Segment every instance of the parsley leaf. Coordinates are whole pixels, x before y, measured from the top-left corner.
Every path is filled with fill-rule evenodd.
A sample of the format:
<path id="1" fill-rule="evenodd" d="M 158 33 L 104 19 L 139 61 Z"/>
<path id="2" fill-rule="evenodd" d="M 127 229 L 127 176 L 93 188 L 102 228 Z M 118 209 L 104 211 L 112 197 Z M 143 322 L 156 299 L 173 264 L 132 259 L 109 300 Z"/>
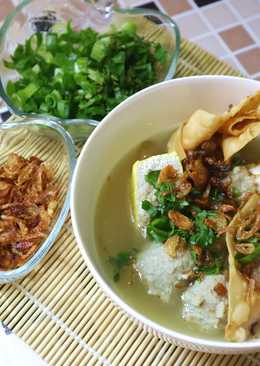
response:
<path id="1" fill-rule="evenodd" d="M 158 170 L 154 171 L 150 171 L 145 177 L 145 181 L 155 188 L 157 187 L 157 182 L 159 177 L 160 171 L 161 170 Z"/>
<path id="2" fill-rule="evenodd" d="M 207 247 L 212 245 L 216 239 L 217 236 L 215 232 L 205 224 L 204 220 L 211 215 L 212 215 L 212 212 L 204 210 L 203 210 L 195 216 L 195 229 L 193 234 L 191 235 L 190 240 L 190 244 L 195 245 L 199 245 L 203 247 Z"/>
<path id="3" fill-rule="evenodd" d="M 211 275 L 220 274 L 223 268 L 221 267 L 223 267 L 220 263 L 216 262 L 216 263 L 210 266 L 199 266 L 197 270 L 198 272 L 202 272 L 208 275 Z"/>
<path id="4" fill-rule="evenodd" d="M 151 224 L 148 224 L 147 229 L 147 234 L 149 238 L 158 242 L 164 242 L 169 238 L 170 234 L 171 233 L 167 231 L 162 229 L 158 228 Z"/>
<path id="5" fill-rule="evenodd" d="M 159 213 L 158 208 L 152 205 L 148 200 L 144 200 L 143 202 L 142 200 L 142 209 L 146 211 L 149 215 L 151 218 L 155 218 L 158 214 Z"/>

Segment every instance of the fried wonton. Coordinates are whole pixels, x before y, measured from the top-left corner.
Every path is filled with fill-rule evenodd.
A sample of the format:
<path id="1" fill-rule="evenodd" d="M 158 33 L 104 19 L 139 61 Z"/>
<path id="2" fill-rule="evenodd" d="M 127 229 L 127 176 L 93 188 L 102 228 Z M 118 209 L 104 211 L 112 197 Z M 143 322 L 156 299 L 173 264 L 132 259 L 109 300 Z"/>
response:
<path id="1" fill-rule="evenodd" d="M 257 274 L 259 267 L 259 261 L 257 253 L 259 244 L 252 244 L 255 242 L 257 243 L 259 234 L 260 208 L 260 194 L 253 194 L 241 210 L 235 215 L 228 228 L 226 238 L 229 254 L 229 278 L 228 295 L 229 299 L 228 322 L 225 331 L 225 338 L 230 341 L 243 341 L 247 339 L 254 323 L 260 319 L 260 295 L 259 278 L 254 276 L 254 270 L 257 269 Z"/>
<path id="2" fill-rule="evenodd" d="M 260 121 L 260 90 L 257 93 L 251 96 L 244 98 L 239 104 L 234 106 L 228 111 L 224 113 L 221 117 L 222 121 L 222 126 L 219 131 L 224 135 L 238 136 L 247 129 L 247 126 L 256 121 Z"/>
<path id="3" fill-rule="evenodd" d="M 213 135 L 217 132 L 221 125 L 221 119 L 217 116 L 213 114 L 207 112 L 203 110 L 196 110 L 191 116 L 188 120 L 183 126 L 182 139 L 183 148 L 186 150 L 191 150 L 197 147 L 203 142 L 210 139 Z"/>
<path id="4" fill-rule="evenodd" d="M 222 147 L 225 160 L 229 159 L 231 157 L 245 146 L 252 140 L 260 134 L 260 90 L 255 95 L 248 97 L 244 98 L 239 105 L 233 106 L 230 111 L 223 113 L 222 119 L 224 122 L 219 132 L 223 133 L 223 138 Z"/>
<path id="5" fill-rule="evenodd" d="M 260 134 L 260 90 L 255 95 L 244 98 L 239 104 L 234 106 L 221 115 L 215 115 L 202 110 L 195 111 L 188 120 L 183 123 L 170 139 L 168 146 L 168 151 L 170 152 L 174 151 L 181 152 L 180 156 L 183 160 L 186 155 L 185 151 L 195 149 L 203 142 L 212 138 L 215 133 L 222 135 L 222 148 L 225 161 L 230 158 L 256 137 Z"/>
<path id="6" fill-rule="evenodd" d="M 179 128 L 172 135 L 168 143 L 168 152 L 176 151 L 179 156 L 182 161 L 186 156 L 185 150 L 191 150 L 196 148 L 203 142 L 210 139 L 219 128 L 220 126 L 220 118 L 213 114 L 207 112 L 203 110 L 196 110 L 187 121 L 183 122 Z"/>
<path id="7" fill-rule="evenodd" d="M 172 151 L 171 152 L 175 151 L 178 155 L 181 160 L 182 160 L 186 158 L 186 154 L 182 144 L 182 133 L 183 127 L 185 122 L 183 122 L 180 127 L 181 128 L 178 128 L 176 132 L 172 134 L 172 135 L 167 145 L 168 151 Z"/>
<path id="8" fill-rule="evenodd" d="M 223 138 L 222 143 L 222 148 L 225 161 L 226 160 L 227 160 L 233 156 L 233 155 L 239 151 L 260 134 L 260 119 L 258 122 L 250 123 L 240 135 L 234 136 L 227 135 Z"/>

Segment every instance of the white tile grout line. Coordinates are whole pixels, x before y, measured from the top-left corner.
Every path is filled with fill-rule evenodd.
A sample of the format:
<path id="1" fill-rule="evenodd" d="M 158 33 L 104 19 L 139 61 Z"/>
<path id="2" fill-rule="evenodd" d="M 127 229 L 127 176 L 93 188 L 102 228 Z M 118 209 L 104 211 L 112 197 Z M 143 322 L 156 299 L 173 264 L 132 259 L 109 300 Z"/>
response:
<path id="1" fill-rule="evenodd" d="M 242 16 L 239 13 L 233 6 L 230 2 L 229 0 L 224 0 L 226 4 L 227 4 L 234 15 L 238 17 L 239 20 L 244 27 L 245 28 L 256 43 L 255 44 L 252 48 L 259 47 L 260 43 L 260 39 L 258 39 L 254 33 L 244 20 Z M 256 73 L 254 75 L 250 75 L 250 77 L 257 77 L 260 70 Z M 243 52 L 243 50 L 239 50 L 234 54 L 239 54 Z"/>
<path id="2" fill-rule="evenodd" d="M 246 70 L 238 61 L 234 55 L 221 37 L 215 29 L 210 23 L 205 15 L 200 11 L 199 10 L 196 4 L 191 0 L 187 0 L 189 3 L 193 8 L 196 13 L 205 23 L 211 31 L 211 32 L 218 40 L 227 53 L 227 56 L 230 56 L 235 63 L 238 67 L 239 71 L 243 74 L 247 76 L 249 76 L 248 72 Z"/>
<path id="3" fill-rule="evenodd" d="M 192 9 L 184 11 L 184 12 L 179 13 L 175 15 L 172 16 L 174 17 L 181 18 L 187 16 L 185 15 L 190 15 L 194 12 L 195 8 L 193 7 Z M 247 18 L 246 19 L 247 22 L 253 20 L 254 20 L 260 17 L 259 13 L 254 15 L 250 16 Z M 223 27 L 223 29 L 240 24 L 238 21 L 236 22 L 232 22 L 227 25 L 228 26 Z M 211 4 L 204 6 L 202 10 L 199 9 L 201 8 L 196 8 L 199 12 L 203 12 L 204 9 L 206 9 L 212 5 L 219 4 L 217 3 L 213 3 L 215 4 Z M 222 27 L 218 27 L 217 30 L 222 29 Z M 153 0 L 155 1 L 157 0 Z M 223 1 L 225 0 L 221 0 Z"/>
<path id="4" fill-rule="evenodd" d="M 95 358 L 100 361 L 103 365 L 112 366 L 112 365 L 107 358 L 90 346 L 74 331 L 69 328 L 59 317 L 52 313 L 52 311 L 46 306 L 45 306 L 38 300 L 28 291 L 23 288 L 22 286 L 17 283 L 14 283 L 15 287 L 20 291 L 36 305 L 41 310 L 42 314 L 44 314 L 51 318 L 57 324 L 63 329 L 65 333 L 71 337 L 85 350 L 89 353 Z"/>
<path id="5" fill-rule="evenodd" d="M 215 29 L 219 33 L 227 30 L 234 27 L 241 25 L 242 24 L 238 21 L 239 22 L 234 22 L 222 27 L 219 27 Z M 210 31 L 194 37 L 193 40 L 198 39 L 205 38 L 203 37 L 208 36 L 212 35 L 212 31 Z M 250 18 L 249 21 L 254 20 L 255 20 L 259 19 L 259 23 L 260 21 L 260 15 L 257 14 L 256 16 Z M 173 18 L 178 22 L 178 19 L 183 18 L 179 16 Z"/>
<path id="6" fill-rule="evenodd" d="M 240 14 L 235 8 L 230 1 L 226 0 L 224 0 L 226 5 L 227 5 L 232 12 L 239 20 L 240 24 L 242 24 L 247 31 L 255 42 L 257 46 L 258 45 L 260 44 L 260 40 L 254 33 L 248 25 L 244 20 L 244 19 Z"/>
<path id="7" fill-rule="evenodd" d="M 232 52 L 236 55 L 239 55 L 241 53 L 252 50 L 253 49 L 257 48 L 258 45 L 254 44 L 252 44 L 252 45 L 244 47 L 234 51 Z"/>

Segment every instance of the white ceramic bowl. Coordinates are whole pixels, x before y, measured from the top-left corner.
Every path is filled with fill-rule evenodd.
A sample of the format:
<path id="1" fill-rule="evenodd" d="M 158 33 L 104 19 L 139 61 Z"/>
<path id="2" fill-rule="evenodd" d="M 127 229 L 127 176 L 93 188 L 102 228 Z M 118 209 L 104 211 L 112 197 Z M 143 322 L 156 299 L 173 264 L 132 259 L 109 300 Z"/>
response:
<path id="1" fill-rule="evenodd" d="M 175 344 L 192 349 L 206 352 L 225 353 L 238 353 L 259 351 L 260 340 L 252 340 L 242 343 L 233 343 L 222 341 L 209 340 L 186 335 L 166 328 L 143 316 L 121 298 L 117 294 L 110 284 L 106 275 L 102 269 L 95 245 L 94 224 L 96 206 L 98 195 L 106 177 L 121 158 L 129 151 L 141 142 L 163 131 L 172 130 L 184 119 L 197 109 L 202 108 L 210 112 L 219 113 L 227 109 L 228 105 L 237 103 L 244 97 L 260 89 L 260 82 L 241 78 L 221 76 L 200 76 L 167 81 L 150 87 L 135 94 L 122 103 L 107 115 L 91 136 L 85 145 L 79 158 L 72 183 L 71 209 L 73 228 L 81 252 L 94 277 L 108 296 L 132 317 L 140 322 L 149 330 Z"/>

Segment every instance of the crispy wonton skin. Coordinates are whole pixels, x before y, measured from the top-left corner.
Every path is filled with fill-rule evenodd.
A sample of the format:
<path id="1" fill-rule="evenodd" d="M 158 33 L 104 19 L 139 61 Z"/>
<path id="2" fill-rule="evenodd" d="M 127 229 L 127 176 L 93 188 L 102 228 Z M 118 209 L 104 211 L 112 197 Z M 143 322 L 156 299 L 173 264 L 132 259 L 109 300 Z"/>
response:
<path id="1" fill-rule="evenodd" d="M 221 117 L 223 121 L 222 126 L 219 131 L 224 135 L 238 136 L 247 129 L 248 125 L 257 121 L 260 121 L 260 90 L 257 93 L 251 96 L 244 98 L 239 104 L 234 106 L 228 111 L 224 113 Z"/>
<path id="2" fill-rule="evenodd" d="M 260 134 L 260 90 L 253 95 L 245 98 L 239 104 L 234 106 L 223 114 L 218 116 L 207 112 L 203 110 L 198 110 L 193 113 L 190 118 L 181 125 L 178 130 L 174 132 L 170 139 L 168 146 L 168 152 L 176 151 L 177 153 L 181 152 L 180 158 L 184 159 L 186 155 L 185 151 L 195 149 L 203 142 L 210 139 L 216 132 L 220 133 L 222 136 L 222 148 L 225 161 L 232 157 L 235 153 L 239 151 L 251 141 Z"/>
<path id="3" fill-rule="evenodd" d="M 224 158 L 226 161 L 230 158 L 244 147 L 251 141 L 259 135 L 260 135 L 260 121 L 248 124 L 247 128 L 240 135 L 234 136 L 225 136 L 222 141 L 222 147 Z"/>
<path id="4" fill-rule="evenodd" d="M 230 111 L 225 112 L 221 117 L 224 122 L 220 130 L 219 130 L 223 135 L 222 147 L 225 160 L 231 158 L 235 153 L 239 151 L 244 147 L 252 140 L 260 134 L 260 90 L 257 93 L 251 96 L 244 98 L 239 104 L 232 107 Z"/>
<path id="5" fill-rule="evenodd" d="M 186 154 L 182 144 L 182 139 L 183 127 L 185 123 L 184 121 L 179 128 L 173 133 L 167 145 L 168 151 L 171 152 L 175 151 L 178 155 L 181 160 L 183 160 L 186 158 Z"/>
<path id="6" fill-rule="evenodd" d="M 191 116 L 188 120 L 183 126 L 182 139 L 183 148 L 186 150 L 191 150 L 197 147 L 203 142 L 210 139 L 220 127 L 222 122 L 220 117 L 202 110 L 196 110 Z"/>
<path id="7" fill-rule="evenodd" d="M 235 249 L 235 240 L 236 230 L 247 217 L 255 211 L 260 201 L 260 194 L 253 194 L 242 209 L 237 213 L 229 225 L 226 236 L 226 241 L 229 253 L 229 274 L 228 297 L 229 302 L 228 315 L 228 322 L 225 331 L 225 338 L 230 341 L 243 341 L 247 339 L 250 333 L 250 328 L 254 322 L 260 319 L 260 291 L 254 287 L 254 281 L 245 277 L 239 270 L 235 257 L 236 252 Z"/>
<path id="8" fill-rule="evenodd" d="M 196 148 L 203 142 L 210 139 L 219 128 L 222 122 L 219 117 L 206 111 L 202 110 L 196 110 L 187 121 L 183 122 L 179 128 L 173 134 L 170 139 L 168 143 L 168 152 L 176 151 L 181 159 L 182 161 L 186 156 L 185 150 L 191 150 Z"/>

